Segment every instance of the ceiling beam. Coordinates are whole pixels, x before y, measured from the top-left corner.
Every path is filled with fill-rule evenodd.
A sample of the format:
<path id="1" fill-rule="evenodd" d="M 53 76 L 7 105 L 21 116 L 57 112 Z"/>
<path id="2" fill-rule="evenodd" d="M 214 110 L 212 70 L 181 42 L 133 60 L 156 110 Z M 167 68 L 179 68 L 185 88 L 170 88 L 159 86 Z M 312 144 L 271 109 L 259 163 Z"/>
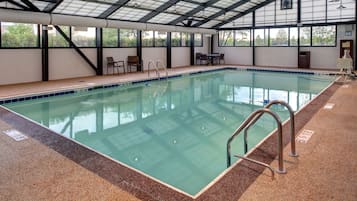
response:
<path id="1" fill-rule="evenodd" d="M 204 6 L 205 3 L 202 3 L 196 2 L 192 0 L 182 0 L 182 2 L 192 3 L 193 4 L 200 5 Z M 212 5 L 209 6 L 215 8 L 220 9 L 225 9 L 223 7 Z"/>
<path id="2" fill-rule="evenodd" d="M 271 3 L 277 1 L 275 0 L 270 0 L 263 2 L 241 13 L 226 20 L 218 24 L 211 28 L 217 29 L 222 26 L 235 20 L 254 11 Z"/>
<path id="3" fill-rule="evenodd" d="M 208 22 L 209 21 L 214 19 L 226 13 L 227 12 L 231 11 L 236 8 L 250 1 L 248 0 L 242 0 L 240 1 L 239 1 L 233 4 L 225 9 L 218 12 L 217 13 L 212 15 L 205 19 L 195 24 L 194 23 L 194 27 L 197 27 L 202 25 Z"/>
<path id="4" fill-rule="evenodd" d="M 131 0 L 119 0 L 115 3 L 105 11 L 97 17 L 100 18 L 106 18 L 108 17 L 122 7 L 130 1 Z"/>
<path id="5" fill-rule="evenodd" d="M 194 9 L 190 11 L 184 15 L 174 20 L 167 24 L 172 25 L 176 25 L 176 24 L 185 20 L 190 17 L 191 17 L 196 14 L 208 7 L 214 4 L 220 0 L 209 0 L 209 1 L 203 4 L 199 4 L 201 5 L 199 6 Z"/>
<path id="6" fill-rule="evenodd" d="M 44 12 L 52 13 L 63 1 L 64 0 L 57 0 L 56 2 L 48 5 L 44 8 Z"/>
<path id="7" fill-rule="evenodd" d="M 181 0 L 169 0 L 169 1 L 160 6 L 159 7 L 148 14 L 140 19 L 139 21 L 142 22 L 146 22 L 156 16 L 170 7 L 174 5 Z"/>
<path id="8" fill-rule="evenodd" d="M 25 4 L 27 6 L 28 6 L 29 9 L 33 11 L 40 11 L 40 9 L 39 9 L 31 2 L 27 0 L 21 0 L 21 2 Z"/>
<path id="9" fill-rule="evenodd" d="M 29 8 L 24 5 L 13 0 L 7 0 L 7 2 L 12 4 L 25 10 L 31 10 Z"/>

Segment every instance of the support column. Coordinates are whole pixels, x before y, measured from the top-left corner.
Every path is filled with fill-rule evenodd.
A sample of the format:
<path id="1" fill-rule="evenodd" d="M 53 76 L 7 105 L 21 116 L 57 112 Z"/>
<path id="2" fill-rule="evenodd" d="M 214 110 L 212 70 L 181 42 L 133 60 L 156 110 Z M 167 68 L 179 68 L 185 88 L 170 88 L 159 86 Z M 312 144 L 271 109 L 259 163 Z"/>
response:
<path id="1" fill-rule="evenodd" d="M 48 50 L 48 26 L 46 25 L 42 25 L 42 60 L 42 81 L 48 81 L 49 79 L 49 73 Z"/>
<path id="2" fill-rule="evenodd" d="M 254 39 L 251 41 L 253 41 L 252 46 L 252 65 L 255 66 L 255 28 L 256 24 L 255 17 L 255 11 L 253 11 L 252 14 L 252 26 L 253 24 L 252 28 L 253 26 L 252 33 L 252 37 L 250 38 Z"/>
<path id="3" fill-rule="evenodd" d="M 103 75 L 103 47 L 102 40 L 103 42 L 102 32 L 102 28 L 98 28 L 97 26 L 96 31 L 96 38 L 97 56 L 97 67 L 96 74 L 99 75 Z"/>
<path id="4" fill-rule="evenodd" d="M 172 54 L 171 43 L 171 32 L 167 32 L 167 45 L 166 50 L 167 68 L 172 68 L 172 56 L 171 52 Z"/>
<path id="5" fill-rule="evenodd" d="M 214 51 L 214 46 L 213 48 L 214 44 L 214 36 L 212 33 L 211 38 L 211 47 L 210 45 L 211 49 L 210 47 L 210 53 L 212 54 Z M 218 37 L 217 40 L 219 40 Z"/>
<path id="6" fill-rule="evenodd" d="M 190 64 L 191 66 L 195 65 L 195 57 L 194 59 L 195 53 L 195 46 L 194 33 L 191 33 L 190 35 L 191 39 L 190 44 Z"/>
<path id="7" fill-rule="evenodd" d="M 297 27 L 298 31 L 297 46 L 298 54 L 297 52 L 298 56 L 297 54 L 298 59 L 297 57 L 298 61 L 299 61 L 300 45 L 300 35 L 301 19 L 301 0 L 298 0 L 297 3 L 298 4 L 297 7 Z M 298 68 L 299 66 L 299 62 L 298 63 Z"/>
<path id="8" fill-rule="evenodd" d="M 142 31 L 140 30 L 138 30 L 137 37 L 137 56 L 139 57 L 139 61 L 141 65 L 138 67 L 138 71 L 144 71 L 144 67 L 143 64 L 144 66 L 142 59 Z"/>

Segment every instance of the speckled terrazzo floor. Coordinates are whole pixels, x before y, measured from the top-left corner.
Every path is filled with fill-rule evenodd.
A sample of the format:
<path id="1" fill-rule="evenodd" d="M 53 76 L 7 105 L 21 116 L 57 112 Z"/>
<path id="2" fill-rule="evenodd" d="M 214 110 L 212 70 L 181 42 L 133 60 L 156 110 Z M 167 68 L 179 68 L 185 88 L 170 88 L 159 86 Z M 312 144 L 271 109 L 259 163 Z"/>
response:
<path id="1" fill-rule="evenodd" d="M 357 82 L 349 82 L 349 88 L 339 87 L 333 96 L 328 101 L 336 104 L 332 110 L 321 110 L 303 127 L 316 132 L 307 144 L 297 143 L 297 149 L 301 157 L 295 159 L 285 156 L 288 173 L 284 175 L 277 175 L 273 182 L 266 171 L 254 182 L 240 198 L 242 200 L 357 200 L 357 174 L 354 170 L 357 165 L 357 158 L 354 154 L 357 149 L 355 145 L 357 141 L 357 126 L 354 122 L 357 118 L 355 104 L 357 100 Z M 33 139 L 29 139 L 21 142 L 16 142 L 1 133 L 0 138 L 0 200 L 139 200 L 139 199 L 90 171 Z M 35 83 L 23 85 L 16 85 L 0 87 L 0 97 L 16 96 L 26 93 L 37 93 L 41 91 L 50 91 L 59 89 L 85 86 L 89 83 L 96 83 L 101 84 L 145 78 L 147 74 L 140 73 L 121 76 L 93 77 L 60 81 L 53 81 L 46 83 Z M 171 71 L 169 74 L 190 72 L 194 69 L 184 68 Z M 12 127 L 0 119 L 0 129 L 4 130 Z M 285 155 L 289 152 L 289 146 L 285 146 Z M 205 67 L 198 67 L 193 70 L 208 69 Z M 277 167 L 276 162 L 272 162 L 272 166 Z"/>
<path id="2" fill-rule="evenodd" d="M 273 181 L 265 175 L 261 175 L 245 192 L 239 200 L 292 200 L 296 201 L 309 200 L 337 200 L 350 201 L 357 200 L 357 173 L 356 169 L 357 165 L 357 106 L 357 81 L 353 81 L 344 86 L 341 86 L 327 102 L 336 104 L 332 110 L 320 109 L 309 122 L 305 125 L 303 129 L 316 131 L 307 143 L 297 143 L 297 149 L 300 156 L 296 159 L 286 156 L 290 149 L 287 145 L 284 151 L 288 173 L 285 175 L 277 175 L 276 180 Z M 276 161 L 271 165 L 277 167 Z"/>

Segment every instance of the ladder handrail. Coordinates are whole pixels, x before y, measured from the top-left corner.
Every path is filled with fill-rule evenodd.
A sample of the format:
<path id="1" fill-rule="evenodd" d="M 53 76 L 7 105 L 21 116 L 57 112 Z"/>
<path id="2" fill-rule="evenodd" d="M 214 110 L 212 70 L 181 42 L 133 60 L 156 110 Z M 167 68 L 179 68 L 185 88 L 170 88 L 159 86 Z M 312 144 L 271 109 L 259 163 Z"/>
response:
<path id="1" fill-rule="evenodd" d="M 159 68 L 159 64 L 161 64 L 161 66 L 164 70 L 166 74 L 166 78 L 168 78 L 168 74 L 167 67 L 166 68 L 160 60 L 157 60 L 156 62 L 156 66 L 158 70 Z"/>
<path id="2" fill-rule="evenodd" d="M 294 112 L 290 106 L 289 104 L 284 101 L 280 100 L 272 100 L 263 108 L 265 108 L 269 109 L 272 105 L 279 104 L 284 106 L 288 109 L 290 117 L 290 135 L 291 151 L 289 155 L 293 157 L 298 157 L 298 154 L 296 153 L 295 138 L 295 116 Z M 247 137 L 248 131 L 251 126 L 256 123 L 256 122 L 262 115 L 261 113 L 260 115 L 253 119 L 246 127 L 244 131 L 244 150 L 246 154 L 248 150 Z"/>
<path id="3" fill-rule="evenodd" d="M 227 145 L 227 167 L 230 167 L 231 163 L 231 143 L 236 136 L 259 114 L 267 113 L 271 115 L 275 120 L 277 124 L 278 134 L 278 168 L 277 172 L 280 173 L 286 173 L 283 162 L 283 151 L 282 130 L 282 125 L 279 116 L 269 109 L 265 108 L 263 108 L 255 111 L 248 116 L 244 122 L 240 125 L 229 139 L 228 138 Z M 262 115 L 258 116 L 261 117 Z"/>
<path id="4" fill-rule="evenodd" d="M 151 59 L 148 63 L 148 77 L 150 77 L 150 64 L 152 64 L 152 66 L 153 66 L 157 76 L 158 76 L 159 80 L 160 79 L 160 75 L 159 71 L 156 64 L 156 67 L 154 63 Z"/>
<path id="5" fill-rule="evenodd" d="M 267 164 L 253 159 L 239 155 L 233 155 L 236 157 L 240 158 L 244 160 L 246 160 L 253 163 L 266 167 L 271 171 L 272 175 L 272 180 L 274 180 L 274 176 L 275 176 L 274 170 L 271 166 Z"/>

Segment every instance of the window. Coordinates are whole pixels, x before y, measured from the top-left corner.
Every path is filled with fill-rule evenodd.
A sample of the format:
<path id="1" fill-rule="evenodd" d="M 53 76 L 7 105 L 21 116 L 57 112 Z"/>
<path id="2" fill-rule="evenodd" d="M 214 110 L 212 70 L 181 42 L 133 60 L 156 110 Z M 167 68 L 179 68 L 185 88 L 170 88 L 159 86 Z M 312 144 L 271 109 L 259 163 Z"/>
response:
<path id="1" fill-rule="evenodd" d="M 311 44 L 311 27 L 300 27 L 300 46 L 310 46 Z"/>
<path id="2" fill-rule="evenodd" d="M 219 46 L 233 46 L 234 44 L 234 36 L 233 31 L 220 31 L 219 34 Z"/>
<path id="3" fill-rule="evenodd" d="M 298 40 L 297 42 L 298 36 L 298 28 L 296 27 L 291 27 L 289 31 L 290 31 L 289 35 L 290 41 L 290 46 L 297 46 L 298 44 Z"/>
<path id="4" fill-rule="evenodd" d="M 292 9 L 292 3 L 293 5 L 292 0 L 281 0 L 281 10 L 290 9 Z"/>
<path id="5" fill-rule="evenodd" d="M 172 32 L 171 35 L 171 46 L 176 47 L 182 46 L 181 45 L 181 33 L 179 32 Z"/>
<path id="6" fill-rule="evenodd" d="M 118 29 L 112 28 L 103 28 L 103 47 L 118 47 Z"/>
<path id="7" fill-rule="evenodd" d="M 336 26 L 315 26 L 313 27 L 312 28 L 312 45 L 315 46 L 335 46 L 336 44 Z"/>
<path id="8" fill-rule="evenodd" d="M 268 29 L 255 29 L 254 35 L 256 36 L 254 36 L 255 42 L 255 46 L 268 46 Z"/>
<path id="9" fill-rule="evenodd" d="M 235 46 L 250 46 L 250 30 L 236 30 L 235 33 Z"/>
<path id="10" fill-rule="evenodd" d="M 270 46 L 288 46 L 288 28 L 273 28 L 269 29 L 270 33 Z"/>
<path id="11" fill-rule="evenodd" d="M 142 46 L 145 47 L 153 47 L 154 45 L 154 34 L 153 36 L 154 32 L 152 31 L 143 31 L 142 34 Z"/>
<path id="12" fill-rule="evenodd" d="M 157 31 L 155 31 L 155 47 L 166 47 L 167 43 L 167 32 Z"/>
<path id="13" fill-rule="evenodd" d="M 96 31 L 94 27 L 72 27 L 72 41 L 79 47 L 95 47 L 96 45 Z"/>
<path id="14" fill-rule="evenodd" d="M 4 47 L 38 47 L 39 45 L 38 30 L 38 25 L 36 24 L 10 23 L 12 22 L 2 22 L 1 25 L 1 46 Z"/>
<path id="15" fill-rule="evenodd" d="M 136 47 L 137 45 L 137 32 L 136 30 L 120 29 L 120 37 L 119 35 L 120 41 L 120 47 Z"/>
<path id="16" fill-rule="evenodd" d="M 48 46 L 51 47 L 69 47 L 69 44 L 59 32 L 53 27 L 52 29 L 48 29 Z M 70 36 L 70 27 L 66 26 L 60 26 L 60 28 L 69 38 Z"/>
<path id="17" fill-rule="evenodd" d="M 194 34 L 194 46 L 198 47 L 202 47 L 203 45 L 203 38 L 202 34 Z"/>
<path id="18" fill-rule="evenodd" d="M 190 34 L 188 33 L 181 33 L 182 39 L 181 37 L 182 43 L 181 47 L 182 46 L 185 47 L 190 46 Z"/>

